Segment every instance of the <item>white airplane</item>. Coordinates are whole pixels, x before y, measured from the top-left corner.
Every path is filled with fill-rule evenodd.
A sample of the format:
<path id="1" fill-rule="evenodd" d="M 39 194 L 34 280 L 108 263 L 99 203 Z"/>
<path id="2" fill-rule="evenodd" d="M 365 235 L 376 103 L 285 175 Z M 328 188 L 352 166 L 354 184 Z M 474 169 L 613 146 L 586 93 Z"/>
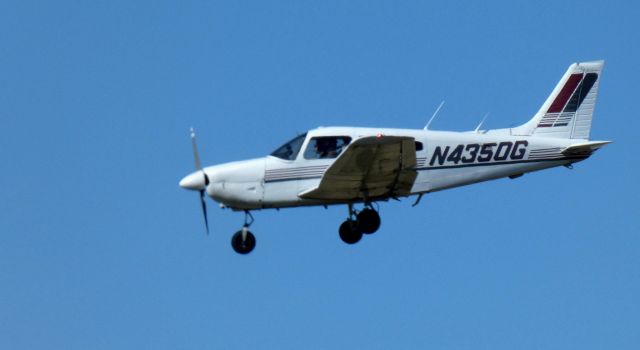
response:
<path id="1" fill-rule="evenodd" d="M 232 236 L 231 244 L 236 253 L 247 254 L 255 248 L 256 240 L 249 228 L 253 221 L 251 210 L 305 206 L 347 204 L 349 217 L 339 226 L 339 236 L 345 243 L 354 244 L 366 234 L 374 233 L 380 226 L 381 220 L 375 205 L 379 201 L 417 195 L 414 207 L 425 193 L 506 177 L 513 179 L 526 173 L 558 166 L 571 168 L 572 164 L 586 159 L 595 151 L 611 141 L 589 141 L 594 108 L 604 61 L 572 63 L 533 119 L 518 127 L 492 130 L 480 130 L 480 125 L 472 132 L 435 131 L 427 129 L 402 129 L 346 127 L 326 127 L 314 129 L 296 137 L 265 157 L 228 163 L 201 168 L 193 128 L 191 134 L 196 171 L 183 178 L 179 184 L 182 188 L 199 191 L 207 232 L 208 222 L 204 193 L 219 203 L 221 207 L 245 212 L 244 226 Z M 355 204 L 362 205 L 362 210 L 355 210 Z"/>

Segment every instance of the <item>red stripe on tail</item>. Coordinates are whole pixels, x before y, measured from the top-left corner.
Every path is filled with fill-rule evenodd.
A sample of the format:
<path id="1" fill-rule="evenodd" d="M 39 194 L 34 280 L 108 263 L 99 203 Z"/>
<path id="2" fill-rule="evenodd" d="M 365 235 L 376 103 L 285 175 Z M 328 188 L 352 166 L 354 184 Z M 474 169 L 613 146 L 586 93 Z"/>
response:
<path id="1" fill-rule="evenodd" d="M 581 80 L 582 80 L 583 74 L 572 74 L 567 81 L 564 86 L 551 105 L 547 112 L 548 113 L 558 113 L 562 111 L 568 100 Z"/>

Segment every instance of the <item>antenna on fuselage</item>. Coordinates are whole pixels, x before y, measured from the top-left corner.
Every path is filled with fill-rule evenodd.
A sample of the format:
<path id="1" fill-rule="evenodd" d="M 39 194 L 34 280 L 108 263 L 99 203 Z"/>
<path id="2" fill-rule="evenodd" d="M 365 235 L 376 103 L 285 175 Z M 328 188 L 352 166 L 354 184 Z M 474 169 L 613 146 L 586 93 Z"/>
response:
<path id="1" fill-rule="evenodd" d="M 444 99 L 437 108 L 428 122 L 424 128 L 424 130 L 428 130 L 430 125 L 439 112 L 443 106 L 445 102 Z"/>
<path id="2" fill-rule="evenodd" d="M 484 116 L 480 123 L 478 125 L 475 129 L 474 131 L 475 133 L 479 133 L 480 129 L 488 116 L 489 116 L 490 113 L 488 111 Z"/>

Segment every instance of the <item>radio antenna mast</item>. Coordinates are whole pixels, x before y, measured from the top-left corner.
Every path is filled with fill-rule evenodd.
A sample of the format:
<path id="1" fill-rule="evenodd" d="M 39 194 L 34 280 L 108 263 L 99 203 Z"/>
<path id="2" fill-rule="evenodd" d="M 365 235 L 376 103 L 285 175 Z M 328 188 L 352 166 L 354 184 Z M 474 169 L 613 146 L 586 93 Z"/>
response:
<path id="1" fill-rule="evenodd" d="M 445 102 L 444 99 L 437 108 L 428 122 L 424 128 L 424 130 L 428 130 L 430 125 L 439 112 L 443 106 Z"/>

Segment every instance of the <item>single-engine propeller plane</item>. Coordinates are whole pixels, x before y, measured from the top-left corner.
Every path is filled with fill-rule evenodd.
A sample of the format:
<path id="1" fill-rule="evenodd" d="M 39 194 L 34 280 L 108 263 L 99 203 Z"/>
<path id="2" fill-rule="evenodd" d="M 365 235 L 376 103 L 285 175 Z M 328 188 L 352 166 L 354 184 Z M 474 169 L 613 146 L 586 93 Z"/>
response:
<path id="1" fill-rule="evenodd" d="M 191 135 L 196 171 L 183 178 L 179 184 L 182 188 L 199 191 L 206 226 L 209 231 L 205 199 L 205 193 L 224 207 L 246 213 L 243 227 L 232 236 L 231 243 L 236 253 L 247 254 L 255 248 L 256 240 L 249 227 L 253 221 L 251 211 L 260 209 L 343 204 L 348 207 L 348 217 L 339 227 L 339 236 L 345 243 L 354 244 L 366 234 L 376 233 L 381 223 L 375 202 L 417 195 L 415 204 L 427 193 L 504 177 L 516 178 L 526 173 L 558 166 L 568 167 L 591 156 L 593 152 L 611 141 L 589 141 L 593 114 L 604 60 L 571 64 L 533 119 L 518 127 L 464 132 L 437 131 L 426 129 L 365 128 L 355 127 L 326 127 L 314 129 L 294 138 L 265 157 L 205 167 L 201 166 L 193 130 Z"/>

